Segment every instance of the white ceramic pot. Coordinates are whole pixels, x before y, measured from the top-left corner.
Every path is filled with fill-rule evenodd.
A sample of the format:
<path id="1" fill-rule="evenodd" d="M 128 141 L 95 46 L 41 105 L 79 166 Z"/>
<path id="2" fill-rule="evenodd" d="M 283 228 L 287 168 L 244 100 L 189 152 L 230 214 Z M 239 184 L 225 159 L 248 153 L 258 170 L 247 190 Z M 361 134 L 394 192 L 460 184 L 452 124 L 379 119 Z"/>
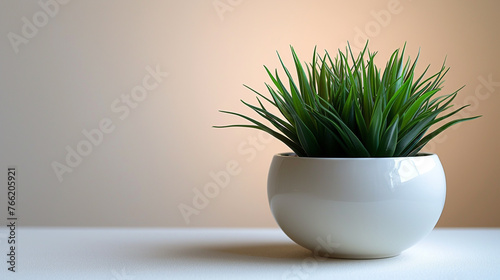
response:
<path id="1" fill-rule="evenodd" d="M 269 172 L 268 183 L 268 195 L 271 211 L 282 230 L 296 243 L 311 250 L 317 255 L 341 258 L 380 258 L 394 256 L 413 245 L 428 234 L 435 226 L 443 210 L 446 191 L 445 175 L 438 156 L 434 154 L 424 154 L 414 157 L 384 158 L 313 158 L 297 157 L 293 154 L 279 154 L 274 156 Z"/>

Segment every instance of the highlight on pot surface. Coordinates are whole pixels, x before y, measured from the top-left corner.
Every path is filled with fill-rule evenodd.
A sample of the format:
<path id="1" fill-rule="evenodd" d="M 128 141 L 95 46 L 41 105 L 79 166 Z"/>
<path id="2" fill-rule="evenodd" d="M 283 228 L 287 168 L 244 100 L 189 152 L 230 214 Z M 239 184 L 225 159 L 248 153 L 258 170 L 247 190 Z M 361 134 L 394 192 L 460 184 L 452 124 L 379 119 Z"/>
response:
<path id="1" fill-rule="evenodd" d="M 326 50 L 322 56 L 314 50 L 311 64 L 302 64 L 292 46 L 291 48 L 296 74 L 294 78 L 278 54 L 284 73 L 285 78 L 280 77 L 277 70 L 273 72 L 264 66 L 272 82 L 266 85 L 270 95 L 269 97 L 245 85 L 249 89 L 257 95 L 257 106 L 241 100 L 247 106 L 257 113 L 262 119 L 268 121 L 269 125 L 241 113 L 226 111 L 221 112 L 238 116 L 250 122 L 246 124 L 215 126 L 216 128 L 239 127 L 251 128 L 265 131 L 285 144 L 299 157 L 402 157 L 415 156 L 429 141 L 454 124 L 481 117 L 477 116 L 450 120 L 451 117 L 469 105 L 454 109 L 452 103 L 461 88 L 445 95 L 437 95 L 442 90 L 443 80 L 449 69 L 444 64 L 437 73 L 426 76 L 429 66 L 420 74 L 414 73 L 420 53 L 412 63 L 410 58 L 404 59 L 406 46 L 393 52 L 383 71 L 375 65 L 374 58 L 378 52 L 369 52 L 368 41 L 363 50 L 356 57 L 349 45 L 343 53 L 340 49 L 334 59 Z M 281 116 L 265 107 L 271 106 L 278 110 Z M 431 126 L 439 123 L 439 127 L 428 133 Z"/>

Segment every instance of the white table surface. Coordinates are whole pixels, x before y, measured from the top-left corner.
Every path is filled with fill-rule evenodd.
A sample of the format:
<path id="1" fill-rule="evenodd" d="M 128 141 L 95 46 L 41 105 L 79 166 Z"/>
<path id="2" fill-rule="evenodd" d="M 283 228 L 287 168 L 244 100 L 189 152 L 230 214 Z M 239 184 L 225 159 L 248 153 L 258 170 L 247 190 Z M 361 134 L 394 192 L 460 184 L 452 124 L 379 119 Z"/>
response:
<path id="1" fill-rule="evenodd" d="M 0 279 L 49 279 L 53 280 L 88 279 L 135 280 L 150 279 L 426 279 L 500 279 L 500 229 L 436 229 L 422 241 L 397 257 L 373 260 L 347 260 L 316 258 L 307 250 L 300 247 L 287 238 L 279 229 L 215 229 L 89 228 L 17 228 L 17 273 L 7 272 L 7 245 L 5 228 L 0 231 L 0 252 L 3 257 L 0 267 Z"/>

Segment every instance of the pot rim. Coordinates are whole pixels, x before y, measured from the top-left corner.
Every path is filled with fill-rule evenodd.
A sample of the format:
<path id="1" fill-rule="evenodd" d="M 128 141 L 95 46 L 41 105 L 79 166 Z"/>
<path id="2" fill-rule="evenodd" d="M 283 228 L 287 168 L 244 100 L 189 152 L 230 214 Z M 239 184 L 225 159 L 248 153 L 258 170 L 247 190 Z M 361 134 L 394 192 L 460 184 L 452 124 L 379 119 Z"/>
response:
<path id="1" fill-rule="evenodd" d="M 274 157 L 278 157 L 285 158 L 300 160 L 329 160 L 327 161 L 337 160 L 341 161 L 342 160 L 362 160 L 360 161 L 367 160 L 393 160 L 397 159 L 402 160 L 407 159 L 424 158 L 436 156 L 437 158 L 437 154 L 433 153 L 419 153 L 415 156 L 403 157 L 302 157 L 296 156 L 295 152 L 282 152 L 284 153 L 279 153 L 274 155 Z"/>

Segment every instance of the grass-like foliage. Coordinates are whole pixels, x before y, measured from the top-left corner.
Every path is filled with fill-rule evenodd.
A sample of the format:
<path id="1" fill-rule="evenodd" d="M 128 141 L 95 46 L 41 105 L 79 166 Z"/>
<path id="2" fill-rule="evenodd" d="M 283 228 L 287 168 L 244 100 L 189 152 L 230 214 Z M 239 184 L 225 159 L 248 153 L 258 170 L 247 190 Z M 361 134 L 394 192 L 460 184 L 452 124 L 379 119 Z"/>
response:
<path id="1" fill-rule="evenodd" d="M 433 138 L 454 124 L 479 117 L 462 118 L 445 122 L 432 132 L 426 134 L 430 127 L 453 116 L 469 105 L 452 110 L 441 116 L 440 114 L 453 107 L 452 103 L 460 89 L 450 94 L 437 96 L 438 92 L 442 89 L 443 78 L 449 70 L 444 64 L 438 72 L 428 77 L 425 76 L 429 66 L 418 77 L 415 71 L 418 56 L 412 64 L 409 58 L 404 62 L 405 48 L 394 51 L 382 72 L 374 63 L 376 52 L 370 53 L 368 43 L 356 58 L 349 46 L 344 53 L 340 50 L 333 60 L 327 51 L 320 57 L 314 48 L 313 58 L 311 64 L 302 64 L 291 46 L 296 74 L 295 79 L 278 55 L 286 77 L 281 79 L 276 69 L 274 73 L 264 66 L 273 84 L 266 84 L 270 96 L 269 98 L 249 87 L 257 96 L 258 106 L 241 101 L 270 124 L 267 125 L 255 119 L 239 113 L 226 111 L 221 112 L 238 116 L 247 120 L 252 124 L 214 126 L 218 128 L 233 127 L 242 127 L 258 129 L 267 132 L 284 143 L 300 157 L 400 157 L 415 156 Z M 278 109 L 282 116 L 274 115 L 264 106 L 263 102 Z"/>

